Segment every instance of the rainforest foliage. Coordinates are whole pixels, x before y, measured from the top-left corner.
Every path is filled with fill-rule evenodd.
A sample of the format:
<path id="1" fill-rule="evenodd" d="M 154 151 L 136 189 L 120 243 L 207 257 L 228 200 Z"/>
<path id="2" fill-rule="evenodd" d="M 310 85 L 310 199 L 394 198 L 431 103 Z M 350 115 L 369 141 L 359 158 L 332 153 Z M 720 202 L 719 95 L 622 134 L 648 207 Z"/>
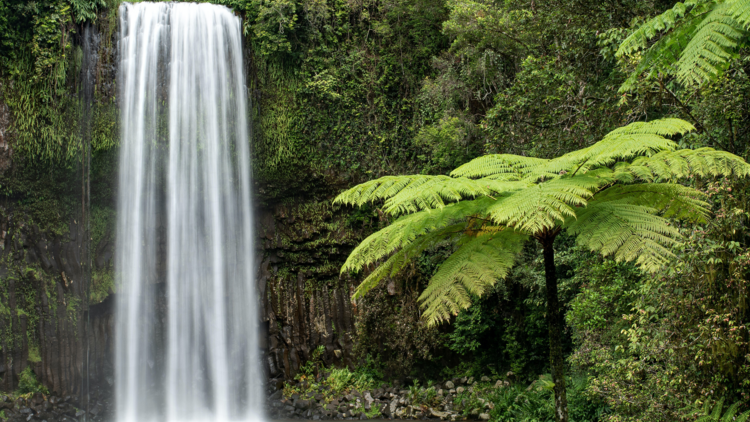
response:
<path id="1" fill-rule="evenodd" d="M 708 147 L 749 159 L 750 99 L 747 1 L 524 0 L 215 0 L 242 15 L 248 53 L 248 90 L 253 103 L 254 163 L 260 198 L 272 202 L 287 197 L 330 198 L 359 183 L 396 175 L 447 176 L 451 170 L 485 154 L 511 154 L 544 161 L 592 146 L 614 130 L 636 123 L 679 118 L 696 130 L 662 133 L 678 150 Z M 643 271 L 630 263 L 595 254 L 573 234 L 560 233 L 554 245 L 559 302 L 566 319 L 561 341 L 567 371 L 583 381 L 568 386 L 571 419 L 578 410 L 576 403 L 596 404 L 598 420 L 625 421 L 693 420 L 722 403 L 739 403 L 738 415 L 750 406 L 750 281 L 748 182 L 733 176 L 715 178 L 716 171 L 674 182 L 699 195 L 707 212 L 703 221 L 670 223 L 669 230 L 682 240 L 667 247 L 670 258 Z M 85 24 L 95 25 L 101 36 L 100 63 L 93 115 L 93 204 L 105 208 L 113 202 L 112 186 L 117 139 L 115 74 L 107 73 L 116 51 L 117 0 L 0 0 L 0 97 L 10 111 L 13 125 L 3 138 L 12 142 L 15 168 L 0 180 L 0 194 L 25 206 L 41 224 L 53 231 L 74 199 L 71 187 L 80 151 L 78 78 L 82 57 L 80 38 Z M 466 308 L 439 327 L 423 325 L 417 299 L 454 252 L 448 243 L 415 256 L 398 277 L 392 277 L 359 299 L 357 349 L 380 365 L 385 377 L 442 378 L 466 373 L 507 377 L 520 386 L 550 372 L 543 251 L 538 243 L 525 243 L 514 250 L 515 266 L 503 271 L 504 281 L 467 294 Z M 522 387 L 513 387 L 492 418 L 554 420 L 551 412 L 526 416 L 517 406 L 538 400 Z M 352 219 L 383 228 L 396 219 L 377 206 L 352 212 Z"/>

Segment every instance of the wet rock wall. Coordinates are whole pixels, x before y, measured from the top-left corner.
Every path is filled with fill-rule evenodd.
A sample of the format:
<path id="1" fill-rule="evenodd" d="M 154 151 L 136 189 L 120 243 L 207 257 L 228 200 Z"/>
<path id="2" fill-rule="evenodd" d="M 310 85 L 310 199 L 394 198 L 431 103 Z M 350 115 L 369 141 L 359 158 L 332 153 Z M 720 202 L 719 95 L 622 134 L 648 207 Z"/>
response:
<path id="1" fill-rule="evenodd" d="M 358 281 L 347 275 L 339 275 L 340 269 L 349 253 L 371 228 L 370 221 L 352 221 L 347 212 L 332 205 L 330 198 L 320 201 L 290 201 L 261 209 L 258 217 L 260 260 L 258 284 L 262 299 L 262 312 L 267 341 L 266 365 L 271 378 L 292 378 L 302 364 L 308 360 L 315 349 L 322 346 L 321 360 L 327 365 L 353 365 L 355 361 L 354 351 L 356 308 L 350 298 Z"/>
<path id="2" fill-rule="evenodd" d="M 71 220 L 69 234 L 58 236 L 46 234 L 33 224 L 29 224 L 14 212 L 13 206 L 0 206 L 0 319 L 0 391 L 16 390 L 23 371 L 31 367 L 38 380 L 52 392 L 62 395 L 80 395 L 82 391 L 87 342 L 85 326 L 88 315 L 85 302 L 86 290 L 81 264 L 82 244 L 82 228 Z M 111 301 L 92 306 L 92 334 L 89 340 L 92 386 L 112 381 L 113 326 Z M 102 244 L 100 249 L 108 256 L 102 259 L 106 267 L 111 267 L 111 244 Z"/>

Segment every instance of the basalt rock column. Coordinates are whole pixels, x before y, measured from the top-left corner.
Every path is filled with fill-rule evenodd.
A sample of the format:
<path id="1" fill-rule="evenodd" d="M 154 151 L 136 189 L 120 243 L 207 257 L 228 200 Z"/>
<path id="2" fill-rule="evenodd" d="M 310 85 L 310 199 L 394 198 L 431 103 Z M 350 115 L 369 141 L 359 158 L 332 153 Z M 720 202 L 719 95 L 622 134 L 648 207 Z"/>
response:
<path id="1" fill-rule="evenodd" d="M 123 4 L 120 8 L 120 88 L 122 136 L 120 162 L 116 268 L 120 291 L 117 315 L 116 399 L 119 422 L 211 420 L 215 421 L 260 419 L 262 378 L 258 362 L 257 321 L 257 301 L 254 291 L 254 266 L 246 89 L 243 75 L 240 21 L 225 7 L 203 4 L 154 3 Z M 166 304 L 159 303 L 158 286 L 166 280 Z M 158 310 L 166 306 L 164 322 Z"/>

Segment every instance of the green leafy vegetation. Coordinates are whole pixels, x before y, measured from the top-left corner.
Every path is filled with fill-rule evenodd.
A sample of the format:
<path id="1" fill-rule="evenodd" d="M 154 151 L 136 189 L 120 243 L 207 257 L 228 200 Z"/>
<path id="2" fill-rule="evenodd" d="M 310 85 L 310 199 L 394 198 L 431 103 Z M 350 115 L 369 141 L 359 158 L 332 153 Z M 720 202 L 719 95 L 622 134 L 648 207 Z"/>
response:
<path id="1" fill-rule="evenodd" d="M 419 299 L 424 310 L 423 317 L 431 324 L 447 321 L 471 305 L 471 295 L 481 295 L 507 276 L 526 241 L 536 239 L 543 248 L 547 296 L 546 300 L 556 420 L 568 421 L 561 332 L 565 328 L 559 304 L 554 245 L 555 238 L 563 231 L 574 237 L 580 247 L 614 258 L 618 262 L 634 262 L 644 271 L 654 273 L 676 256 L 669 250 L 682 244 L 680 231 L 671 226 L 670 219 L 707 223 L 708 206 L 704 193 L 674 182 L 696 176 L 741 178 L 750 175 L 750 166 L 738 156 L 706 148 L 694 150 L 677 149 L 677 145 L 662 136 L 683 134 L 693 129 L 689 123 L 675 119 L 664 119 L 647 123 L 635 123 L 611 132 L 594 145 L 550 160 L 503 154 L 480 157 L 454 170 L 450 176 L 387 176 L 355 186 L 339 195 L 334 202 L 356 205 L 383 200 L 385 212 L 401 218 L 363 241 L 350 255 L 341 272 L 358 271 L 387 257 L 357 288 L 353 298 L 361 297 L 386 277 L 393 277 L 412 260 L 424 252 L 446 243 L 455 245 L 453 251 L 433 276 Z"/>
<path id="2" fill-rule="evenodd" d="M 35 393 L 50 394 L 47 388 L 40 384 L 36 377 L 36 375 L 33 371 L 30 366 L 21 372 L 17 392 L 20 394 Z"/>
<path id="3" fill-rule="evenodd" d="M 512 379 L 492 400 L 491 420 L 554 420 L 552 392 L 538 376 L 551 373 L 544 245 L 518 238 L 554 227 L 562 228 L 553 244 L 561 325 L 557 331 L 565 364 L 569 419 L 576 421 L 665 421 L 727 418 L 719 402 L 736 403 L 734 417 L 747 413 L 750 402 L 749 211 L 748 183 L 738 178 L 724 152 L 750 158 L 750 66 L 747 1 L 618 1 L 568 0 L 511 2 L 464 0 L 214 0 L 240 15 L 246 40 L 248 91 L 252 101 L 255 182 L 263 205 L 289 204 L 288 229 L 277 236 L 284 254 L 270 283 L 296 282 L 299 272 L 307 275 L 303 295 L 349 282 L 335 274 L 355 244 L 372 232 L 381 231 L 354 250 L 367 281 L 360 293 L 381 277 L 383 282 L 357 298 L 355 345 L 357 368 L 327 367 L 316 351 L 297 376 L 309 384 L 301 394 L 326 385 L 333 393 L 366 389 L 383 382 L 421 380 L 413 399 L 435 401 L 429 380 L 488 375 Z M 78 79 L 82 57 L 79 38 L 85 23 L 94 24 L 101 36 L 100 72 L 92 115 L 92 237 L 96 245 L 112 241 L 118 136 L 115 75 L 107 72 L 116 49 L 118 0 L 0 0 L 0 101 L 8 106 L 10 126 L 2 138 L 12 147 L 13 166 L 0 176 L 3 216 L 63 239 L 79 211 L 80 102 Z M 0 318 L 9 318 L 8 285 L 18 283 L 19 310 L 30 321 L 27 333 L 1 333 L 15 344 L 28 343 L 33 361 L 40 295 L 56 295 L 54 276 L 8 258 L 2 264 L 13 268 L 0 282 Z M 335 194 L 365 181 L 379 199 L 352 210 L 330 203 Z M 92 302 L 103 300 L 113 288 L 111 267 L 93 273 Z M 450 325 L 426 325 L 419 297 L 428 298 Z M 608 200 L 643 186 L 654 186 L 631 205 Z M 648 152 L 627 140 L 647 135 L 616 128 L 650 128 Z M 67 317 L 76 319 L 85 303 L 66 292 Z M 482 281 L 454 297 L 446 293 L 474 276 Z M 510 204 L 513 196 L 525 212 L 489 208 L 498 202 Z M 520 229 L 516 232 L 494 231 L 481 217 Z M 464 392 L 468 414 L 478 407 L 477 395 Z M 606 152 L 625 151 L 630 144 L 632 154 L 608 159 Z M 621 242 L 629 233 L 653 243 Z M 583 156 L 599 149 L 601 163 Z M 410 188 L 395 189 L 408 173 Z M 616 215 L 628 217 L 622 225 L 612 223 Z M 585 185 L 560 185 L 575 178 Z M 445 291 L 430 282 L 444 280 Z M 473 265 L 460 266 L 462 255 Z"/>
<path id="4" fill-rule="evenodd" d="M 332 399 L 347 393 L 353 390 L 362 391 L 373 389 L 383 381 L 383 375 L 375 362 L 368 358 L 365 364 L 353 371 L 346 367 L 342 368 L 327 368 L 319 361 L 323 351 L 321 346 L 313 352 L 311 357 L 301 369 L 295 379 L 301 382 L 297 385 L 286 384 L 283 390 L 284 396 L 289 397 L 295 394 L 305 397 L 322 392 L 325 401 L 329 403 Z M 371 417 L 378 416 L 372 413 Z"/>

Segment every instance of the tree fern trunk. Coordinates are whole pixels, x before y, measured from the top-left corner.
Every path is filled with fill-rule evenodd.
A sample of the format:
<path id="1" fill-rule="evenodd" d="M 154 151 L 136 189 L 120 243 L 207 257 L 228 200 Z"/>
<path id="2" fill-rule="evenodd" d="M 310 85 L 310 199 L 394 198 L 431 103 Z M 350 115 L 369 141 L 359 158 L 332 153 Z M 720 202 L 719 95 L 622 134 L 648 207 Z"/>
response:
<path id="1" fill-rule="evenodd" d="M 554 383 L 555 407 L 555 418 L 557 422 L 568 422 L 568 412 L 564 371 L 564 359 L 562 349 L 562 335 L 564 328 L 563 317 L 558 300 L 558 288 L 553 249 L 554 235 L 542 240 L 545 269 L 547 304 L 547 318 L 549 334 L 550 354 L 550 363 L 552 378 Z"/>

